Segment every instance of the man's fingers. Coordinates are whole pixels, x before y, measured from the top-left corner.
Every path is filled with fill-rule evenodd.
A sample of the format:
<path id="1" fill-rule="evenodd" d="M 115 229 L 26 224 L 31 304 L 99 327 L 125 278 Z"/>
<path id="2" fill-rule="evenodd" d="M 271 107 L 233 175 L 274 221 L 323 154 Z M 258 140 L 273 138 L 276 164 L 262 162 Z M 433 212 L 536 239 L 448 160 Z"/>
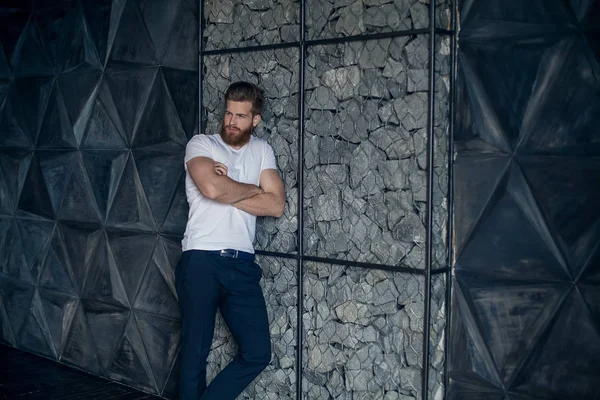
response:
<path id="1" fill-rule="evenodd" d="M 226 166 L 223 164 L 219 162 L 215 162 L 214 164 L 215 168 L 215 172 L 219 175 L 227 175 L 228 170 Z"/>

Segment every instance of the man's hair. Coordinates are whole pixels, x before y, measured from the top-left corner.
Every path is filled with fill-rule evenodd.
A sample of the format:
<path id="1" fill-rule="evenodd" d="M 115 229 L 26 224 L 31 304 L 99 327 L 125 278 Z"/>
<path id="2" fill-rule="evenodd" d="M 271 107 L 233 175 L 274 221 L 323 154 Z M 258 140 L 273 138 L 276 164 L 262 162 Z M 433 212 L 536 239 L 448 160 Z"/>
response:
<path id="1" fill-rule="evenodd" d="M 240 81 L 231 84 L 228 88 L 225 94 L 225 101 L 248 102 L 252 103 L 251 111 L 253 115 L 261 114 L 264 102 L 264 91 L 256 85 L 248 82 Z"/>

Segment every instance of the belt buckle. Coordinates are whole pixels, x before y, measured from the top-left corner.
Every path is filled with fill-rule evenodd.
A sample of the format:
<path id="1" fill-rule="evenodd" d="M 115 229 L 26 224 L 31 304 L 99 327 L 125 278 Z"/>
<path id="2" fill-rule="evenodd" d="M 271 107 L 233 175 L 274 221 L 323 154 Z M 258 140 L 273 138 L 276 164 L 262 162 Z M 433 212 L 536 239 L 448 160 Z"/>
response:
<path id="1" fill-rule="evenodd" d="M 229 250 L 223 249 L 221 250 L 220 251 L 220 255 L 224 257 L 233 258 L 238 258 L 238 251 L 236 250 Z"/>

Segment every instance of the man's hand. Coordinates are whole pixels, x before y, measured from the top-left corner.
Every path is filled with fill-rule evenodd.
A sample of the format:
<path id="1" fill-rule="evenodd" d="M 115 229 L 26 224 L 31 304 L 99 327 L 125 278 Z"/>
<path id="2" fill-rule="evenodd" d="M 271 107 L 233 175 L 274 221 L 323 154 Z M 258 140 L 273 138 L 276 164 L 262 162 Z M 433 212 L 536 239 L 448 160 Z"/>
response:
<path id="1" fill-rule="evenodd" d="M 264 192 L 261 188 L 255 185 L 237 182 L 226 176 L 227 168 L 221 163 L 216 163 L 213 159 L 206 157 L 195 157 L 187 162 L 187 168 L 194 182 L 203 196 L 209 199 L 225 204 L 232 204 Z"/>
<path id="2" fill-rule="evenodd" d="M 227 176 L 228 170 L 227 166 L 225 164 L 218 162 L 215 161 L 214 164 L 216 174 L 222 176 Z"/>
<path id="3" fill-rule="evenodd" d="M 234 207 L 256 216 L 268 216 L 279 217 L 283 214 L 285 205 L 284 185 L 277 170 L 273 169 L 266 169 L 261 172 L 259 185 L 264 192 L 232 204 Z"/>

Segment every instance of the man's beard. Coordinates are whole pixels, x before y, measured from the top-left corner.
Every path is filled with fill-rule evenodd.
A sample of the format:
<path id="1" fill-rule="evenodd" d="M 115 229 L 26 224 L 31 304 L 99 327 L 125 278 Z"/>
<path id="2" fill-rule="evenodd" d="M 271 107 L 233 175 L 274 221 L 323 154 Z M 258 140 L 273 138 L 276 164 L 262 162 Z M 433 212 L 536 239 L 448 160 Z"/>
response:
<path id="1" fill-rule="evenodd" d="M 240 147 L 244 145 L 248 142 L 253 131 L 252 124 L 248 129 L 244 130 L 238 128 L 234 128 L 230 126 L 226 126 L 222 124 L 221 132 L 220 135 L 224 142 L 229 145 L 235 147 Z M 231 133 L 228 129 L 233 130 Z"/>

